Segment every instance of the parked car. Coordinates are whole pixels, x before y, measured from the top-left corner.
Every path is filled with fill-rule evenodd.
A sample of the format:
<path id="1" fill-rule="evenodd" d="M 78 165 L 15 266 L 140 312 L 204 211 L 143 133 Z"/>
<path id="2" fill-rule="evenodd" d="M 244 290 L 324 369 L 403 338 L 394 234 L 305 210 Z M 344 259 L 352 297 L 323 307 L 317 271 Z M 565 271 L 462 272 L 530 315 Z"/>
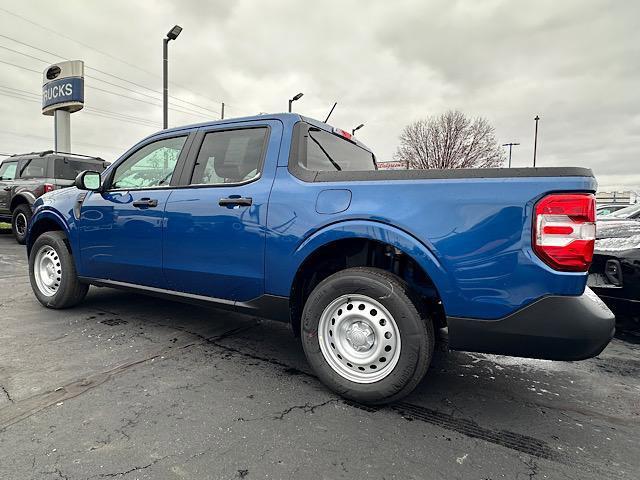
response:
<path id="1" fill-rule="evenodd" d="M 596 209 L 596 213 L 597 217 L 599 217 L 613 213 L 629 206 L 628 204 L 603 204 L 601 205 L 597 205 Z"/>
<path id="2" fill-rule="evenodd" d="M 11 224 L 14 236 L 19 243 L 24 244 L 27 230 L 27 226 L 32 214 L 32 206 L 36 199 L 45 193 L 61 188 L 73 185 L 74 179 L 81 171 L 90 169 L 100 172 L 104 170 L 106 164 L 104 160 L 98 158 L 66 154 L 57 154 L 51 151 L 47 151 L 18 155 L 14 155 L 5 159 L 0 166 L 0 220 Z"/>
<path id="3" fill-rule="evenodd" d="M 374 153 L 347 132 L 293 113 L 232 119 L 162 131 L 139 142 L 102 174 L 83 171 L 74 188 L 50 192 L 37 200 L 27 239 L 31 285 L 38 300 L 48 308 L 68 308 L 82 301 L 90 285 L 127 289 L 167 298 L 216 306 L 287 322 L 300 337 L 309 363 L 321 381 L 343 396 L 359 402 L 384 403 L 404 397 L 424 378 L 434 350 L 434 328 L 448 326 L 451 349 L 561 360 L 585 359 L 601 353 L 612 337 L 615 317 L 585 285 L 594 244 L 596 183 L 590 170 L 582 168 L 540 168 L 377 171 Z"/>
<path id="4" fill-rule="evenodd" d="M 628 317 L 640 321 L 640 221 L 619 220 L 612 222 L 598 222 L 594 257 L 588 281 L 589 285 L 617 315 Z"/>
<path id="5" fill-rule="evenodd" d="M 601 220 L 605 222 L 611 221 L 626 220 L 640 220 L 640 203 L 635 203 L 637 204 L 630 205 L 626 207 L 598 218 L 599 222 Z"/>

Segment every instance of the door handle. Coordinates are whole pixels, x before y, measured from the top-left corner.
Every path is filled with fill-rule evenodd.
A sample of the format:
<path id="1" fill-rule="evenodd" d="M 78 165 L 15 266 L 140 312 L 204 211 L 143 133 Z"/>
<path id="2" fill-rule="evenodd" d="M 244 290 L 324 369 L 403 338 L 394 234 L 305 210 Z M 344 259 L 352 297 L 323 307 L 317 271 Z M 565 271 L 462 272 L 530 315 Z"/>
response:
<path id="1" fill-rule="evenodd" d="M 11 189 L 11 187 L 4 187 L 4 191 L 10 191 Z"/>
<path id="2" fill-rule="evenodd" d="M 247 207 L 252 205 L 252 197 L 229 197 L 225 198 L 219 198 L 219 205 L 228 207 L 239 206 Z"/>
<path id="3" fill-rule="evenodd" d="M 157 199 L 143 198 L 142 199 L 134 201 L 132 205 L 137 208 L 144 208 L 155 207 L 159 204 Z"/>

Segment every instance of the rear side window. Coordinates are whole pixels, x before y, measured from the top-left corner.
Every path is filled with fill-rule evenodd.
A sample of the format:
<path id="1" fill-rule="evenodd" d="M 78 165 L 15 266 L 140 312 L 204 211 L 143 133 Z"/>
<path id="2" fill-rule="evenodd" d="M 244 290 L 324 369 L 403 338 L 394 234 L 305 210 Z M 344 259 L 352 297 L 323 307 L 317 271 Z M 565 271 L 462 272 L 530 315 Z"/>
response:
<path id="1" fill-rule="evenodd" d="M 26 161 L 21 167 L 20 178 L 47 178 L 47 159 L 43 157 L 33 158 Z"/>
<path id="2" fill-rule="evenodd" d="M 102 172 L 104 169 L 102 163 L 94 162 L 88 162 L 80 160 L 62 158 L 58 158 L 55 160 L 54 177 L 58 179 L 66 179 L 71 180 L 75 179 L 77 175 L 83 171 L 88 170 Z"/>
<path id="3" fill-rule="evenodd" d="M 15 179 L 16 175 L 17 166 L 17 162 L 5 162 L 0 165 L 0 180 L 11 180 Z"/>
<path id="4" fill-rule="evenodd" d="M 299 160 L 300 166 L 311 171 L 365 171 L 376 170 L 374 155 L 370 152 L 338 136 L 317 128 L 311 127 L 308 132 L 306 140 L 306 148 L 307 152 L 306 157 Z"/>
<path id="5" fill-rule="evenodd" d="M 207 133 L 204 138 L 192 177 L 191 184 L 204 184 L 209 185 L 245 182 L 257 177 L 260 171 L 263 150 L 268 128 L 247 128 L 246 129 L 232 130 Z"/>

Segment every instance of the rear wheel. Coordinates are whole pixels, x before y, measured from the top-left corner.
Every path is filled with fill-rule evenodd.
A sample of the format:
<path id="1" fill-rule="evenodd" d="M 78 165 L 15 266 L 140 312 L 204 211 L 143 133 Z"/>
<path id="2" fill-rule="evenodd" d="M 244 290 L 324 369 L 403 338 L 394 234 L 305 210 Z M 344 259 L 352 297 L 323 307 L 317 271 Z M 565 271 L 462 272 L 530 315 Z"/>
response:
<path id="1" fill-rule="evenodd" d="M 45 306 L 49 308 L 59 309 L 71 307 L 83 300 L 88 290 L 88 285 L 80 283 L 78 279 L 73 258 L 67 246 L 64 233 L 57 231 L 43 233 L 33 244 L 29 258 L 29 269 L 31 286 L 38 300 Z"/>
<path id="2" fill-rule="evenodd" d="M 31 207 L 27 204 L 19 204 L 14 210 L 12 214 L 12 231 L 18 243 L 25 244 L 28 225 L 32 215 Z"/>
<path id="3" fill-rule="evenodd" d="M 379 404 L 398 400 L 412 391 L 426 373 L 432 357 L 434 342 L 433 322 L 422 313 L 407 284 L 394 275 L 382 270 L 358 267 L 345 270 L 328 277 L 313 290 L 304 307 L 302 322 L 302 341 L 306 355 L 312 367 L 323 383 L 342 396 L 362 403 Z"/>

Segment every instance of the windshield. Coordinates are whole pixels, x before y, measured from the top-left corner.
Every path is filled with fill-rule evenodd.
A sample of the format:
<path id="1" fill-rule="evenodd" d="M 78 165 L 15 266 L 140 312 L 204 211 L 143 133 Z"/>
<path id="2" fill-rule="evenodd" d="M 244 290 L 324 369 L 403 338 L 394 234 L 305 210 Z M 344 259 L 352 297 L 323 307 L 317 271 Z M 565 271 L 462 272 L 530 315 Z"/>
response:
<path id="1" fill-rule="evenodd" d="M 628 207 L 623 208 L 607 215 L 604 217 L 610 218 L 614 217 L 615 218 L 623 218 L 621 219 L 630 218 L 635 218 L 640 215 L 640 202 L 639 204 L 635 204 Z"/>

